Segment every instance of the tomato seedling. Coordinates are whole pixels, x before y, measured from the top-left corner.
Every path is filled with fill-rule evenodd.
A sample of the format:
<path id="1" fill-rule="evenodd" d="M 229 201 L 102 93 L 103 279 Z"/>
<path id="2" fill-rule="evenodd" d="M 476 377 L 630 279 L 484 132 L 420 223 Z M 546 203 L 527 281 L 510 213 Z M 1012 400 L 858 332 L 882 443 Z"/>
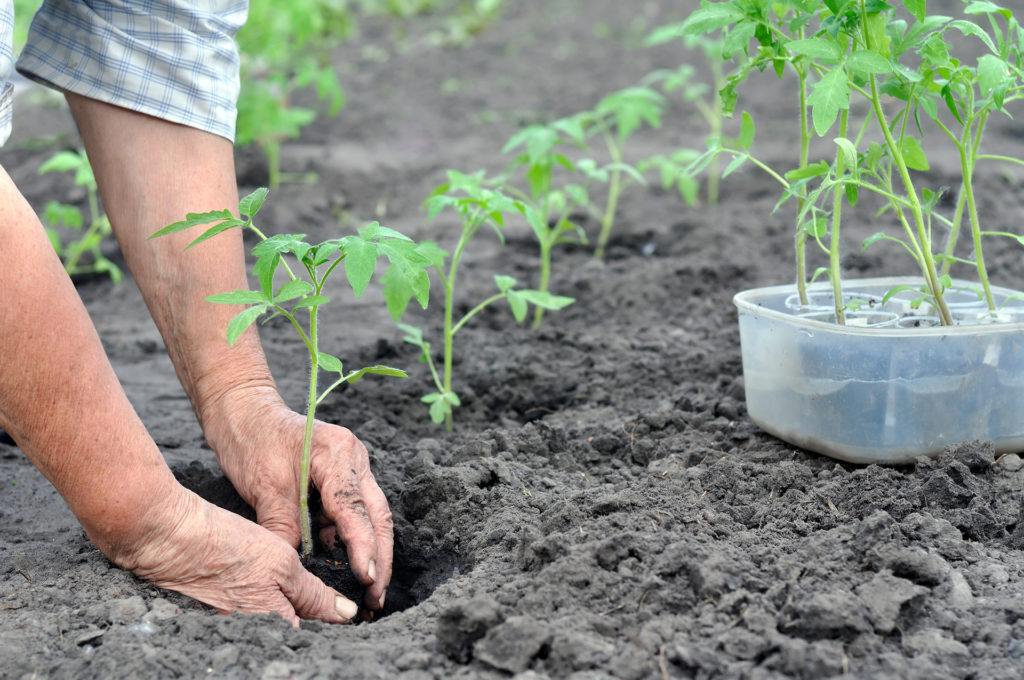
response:
<path id="1" fill-rule="evenodd" d="M 507 301 L 516 320 L 520 323 L 526 319 L 530 304 L 550 310 L 560 309 L 574 302 L 572 298 L 552 295 L 538 290 L 518 288 L 514 277 L 499 275 L 494 277 L 497 292 L 474 306 L 457 320 L 454 315 L 456 286 L 458 269 L 466 247 L 482 226 L 488 225 L 503 243 L 505 215 L 525 210 L 523 204 L 510 198 L 498 190 L 484 186 L 481 173 L 469 175 L 449 170 L 448 181 L 438 187 L 426 201 L 429 219 L 433 220 L 445 207 L 454 210 L 461 218 L 461 232 L 454 249 L 450 254 L 431 242 L 422 243 L 417 251 L 428 258 L 443 287 L 445 297 L 443 331 L 444 348 L 442 370 L 438 371 L 431 350 L 431 344 L 425 340 L 421 329 L 407 324 L 399 324 L 406 334 L 405 341 L 418 347 L 421 352 L 420 360 L 427 364 L 436 390 L 421 398 L 429 406 L 429 413 L 433 422 L 452 427 L 453 409 L 462 405 L 452 383 L 455 334 L 483 309 L 503 299 Z"/>
<path id="2" fill-rule="evenodd" d="M 398 232 L 374 222 L 358 230 L 358 234 L 308 244 L 303 234 L 280 234 L 267 236 L 252 223 L 269 190 L 259 189 L 240 200 L 237 217 L 228 209 L 191 214 L 153 234 L 151 238 L 179 232 L 198 226 L 210 225 L 186 247 L 191 248 L 220 233 L 236 227 L 249 229 L 260 239 L 251 252 L 257 258 L 252 270 L 260 284 L 258 290 L 241 290 L 209 296 L 207 300 L 215 303 L 247 306 L 228 323 L 227 340 L 232 345 L 260 316 L 283 317 L 290 322 L 307 349 L 310 363 L 305 426 L 300 465 L 300 520 L 302 557 L 308 557 L 313 550 L 308 501 L 310 455 L 316 408 L 334 389 L 344 383 L 354 383 L 367 374 L 407 377 L 401 369 L 377 365 L 346 371 L 340 358 L 320 350 L 319 309 L 330 301 L 324 290 L 328 278 L 343 264 L 348 283 L 356 299 L 361 296 L 372 279 L 380 257 L 387 258 L 389 266 L 382 280 L 388 310 L 398 310 L 397 320 L 412 298 L 426 308 L 429 296 L 428 260 L 419 253 L 416 243 Z M 318 388 L 320 369 L 337 376 L 324 390 Z M 289 280 L 277 287 L 274 280 L 280 268 Z M 293 270 L 284 257 L 291 257 L 298 266 Z"/>
<path id="3" fill-rule="evenodd" d="M 102 244 L 112 233 L 110 221 L 100 208 L 97 184 L 91 166 L 84 150 L 59 152 L 43 163 L 38 172 L 42 174 L 53 172 L 73 172 L 75 184 L 86 189 L 88 208 L 88 219 L 77 206 L 50 200 L 45 206 L 40 216 L 51 243 L 69 275 L 94 274 L 107 274 L 115 284 L 122 280 L 123 274 L 119 267 L 102 254 Z M 81 237 L 64 243 L 61 236 L 61 228 L 84 231 Z"/>

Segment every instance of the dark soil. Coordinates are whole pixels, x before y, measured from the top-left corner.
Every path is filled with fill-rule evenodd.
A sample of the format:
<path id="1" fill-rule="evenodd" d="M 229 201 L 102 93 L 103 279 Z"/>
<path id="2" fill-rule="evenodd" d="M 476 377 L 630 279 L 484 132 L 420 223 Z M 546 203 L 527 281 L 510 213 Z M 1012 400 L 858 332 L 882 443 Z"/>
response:
<path id="1" fill-rule="evenodd" d="M 733 294 L 741 289 L 790 281 L 791 212 L 772 213 L 778 189 L 754 169 L 742 169 L 724 183 L 721 205 L 687 209 L 674 191 L 635 187 L 625 194 L 614 241 L 603 263 L 580 247 L 557 250 L 553 290 L 577 297 L 577 304 L 548 316 L 537 334 L 517 325 L 504 308 L 488 311 L 458 334 L 457 389 L 463 400 L 453 433 L 431 425 L 420 401 L 428 376 L 373 294 L 325 314 L 325 338 L 348 363 L 386 363 L 410 369 L 411 380 L 368 379 L 324 402 L 323 418 L 351 427 L 366 443 L 396 518 L 397 562 L 391 614 L 371 624 L 344 627 L 309 623 L 295 630 L 277 616 L 224 616 L 176 594 L 159 590 L 114 567 L 94 549 L 58 495 L 12 444 L 0 444 L 0 674 L 3 678 L 169 677 L 288 678 L 565 678 L 1017 678 L 1024 662 L 1024 522 L 1019 522 L 1024 470 L 1016 453 L 997 457 L 987 442 L 966 443 L 903 467 L 853 466 L 800 450 L 760 431 L 747 419 Z M 414 22 L 406 50 L 396 50 L 389 27 L 371 22 L 337 56 L 350 101 L 340 117 L 316 124 L 284 151 L 285 170 L 319 172 L 319 184 L 286 186 L 271 196 L 262 225 L 269 230 L 336 235 L 369 218 L 450 248 L 457 227 L 447 215 L 428 225 L 419 206 L 448 170 L 500 169 L 500 147 L 520 125 L 574 113 L 649 73 L 697 56 L 670 45 L 655 50 L 638 47 L 649 28 L 687 13 L 697 2 L 566 0 L 510 3 L 501 21 L 464 50 L 438 50 L 419 40 Z M 172 466 L 186 483 L 230 506 L 231 500 L 135 286 L 92 279 L 79 286 L 127 392 Z M 55 134 L 63 145 L 77 144 L 67 112 L 21 98 L 15 137 L 0 155 L 4 166 L 34 204 L 69 196 L 66 181 L 35 172 L 48 153 L 29 140 Z M 525 225 L 509 224 L 507 246 L 482 233 L 466 257 L 460 299 L 466 308 L 490 293 L 494 272 L 534 279 L 534 243 Z M 774 75 L 762 74 L 756 95 L 739 103 L 756 115 L 760 157 L 785 164 L 795 156 L 794 103 L 781 99 Z M 1024 197 L 1018 174 L 987 165 L 981 169 L 984 220 L 1016 231 Z M 683 146 L 703 147 L 701 123 L 693 110 L 677 102 L 657 134 L 640 134 L 629 152 L 634 160 Z M 302 406 L 303 351 L 284 327 L 271 323 L 261 331 L 285 399 Z M 876 247 L 861 255 L 857 243 L 879 227 L 849 222 L 848 275 L 913 274 L 913 264 L 895 248 Z M 997 283 L 1020 288 L 1024 277 L 1019 248 L 993 254 L 989 269 Z M 987 143 L 1001 153 L 1024 153 L 1019 123 L 995 119 Z M 238 170 L 244 190 L 266 180 L 259 154 L 241 151 Z M 933 158 L 934 185 L 951 183 L 952 158 Z M 410 318 L 437 337 L 440 305 Z"/>

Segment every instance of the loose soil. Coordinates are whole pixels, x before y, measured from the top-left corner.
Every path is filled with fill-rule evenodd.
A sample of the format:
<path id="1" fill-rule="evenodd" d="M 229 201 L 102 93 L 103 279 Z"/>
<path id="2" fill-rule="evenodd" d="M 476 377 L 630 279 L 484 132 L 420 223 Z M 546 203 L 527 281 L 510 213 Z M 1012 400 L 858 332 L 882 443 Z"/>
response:
<path id="1" fill-rule="evenodd" d="M 596 262 L 585 247 L 558 249 L 552 290 L 578 298 L 535 333 L 514 323 L 506 309 L 489 310 L 459 333 L 455 385 L 463 400 L 453 433 L 430 424 L 419 398 L 427 389 L 427 373 L 372 294 L 326 314 L 324 339 L 346 362 L 407 366 L 410 380 L 367 379 L 324 402 L 323 418 L 352 428 L 366 443 L 396 518 L 397 565 L 389 615 L 369 625 L 291 627 L 277 616 L 225 616 L 171 592 L 161 591 L 112 566 L 90 543 L 55 491 L 12 444 L 0 444 L 0 669 L 1 677 L 450 678 L 969 678 L 1019 678 L 1024 650 L 1024 523 L 1018 524 L 1024 468 L 1015 453 L 997 458 L 990 444 L 972 441 L 902 467 L 846 465 L 793 447 L 758 430 L 747 418 L 733 295 L 741 289 L 790 281 L 791 211 L 772 212 L 778 189 L 760 173 L 744 168 L 726 180 L 720 205 L 686 208 L 674 190 L 634 186 L 626 193 L 608 258 Z M 695 1 L 531 0 L 509 4 L 501 20 L 465 49 L 437 50 L 425 38 L 435 18 L 413 21 L 401 47 L 385 22 L 364 21 L 360 37 L 336 53 L 350 100 L 340 117 L 317 123 L 284 149 L 284 170 L 319 173 L 319 183 L 288 185 L 271 195 L 263 227 L 325 236 L 375 218 L 417 237 L 452 245 L 458 226 L 446 215 L 428 225 L 420 204 L 448 170 L 500 169 L 502 144 L 519 126 L 574 113 L 653 70 L 700 58 L 673 45 L 651 50 L 638 45 L 649 28 L 692 11 Z M 91 280 L 78 285 L 129 396 L 182 482 L 244 513 L 217 469 L 134 284 Z M 65 179 L 35 172 L 51 150 L 33 142 L 53 135 L 66 148 L 78 143 L 67 113 L 36 93 L 20 98 L 15 137 L 0 158 L 34 205 L 76 194 Z M 471 246 L 460 281 L 463 310 L 489 294 L 495 272 L 534 280 L 534 243 L 526 226 L 510 223 L 505 247 L 486 232 Z M 755 113 L 760 157 L 787 165 L 796 156 L 793 102 L 782 100 L 774 74 L 762 74 L 741 106 Z M 988 165 L 981 169 L 984 220 L 1016 231 L 1024 197 L 1019 173 Z M 633 160 L 684 146 L 702 148 L 702 125 L 692 108 L 676 101 L 658 134 L 641 133 L 628 153 Z M 302 407 L 303 351 L 283 326 L 272 322 L 260 331 L 285 399 Z M 913 273 L 913 265 L 898 249 L 879 246 L 861 255 L 857 244 L 878 225 L 849 221 L 845 269 L 849 276 Z M 1020 249 L 993 252 L 989 270 L 1000 285 L 1024 286 Z M 986 143 L 1001 153 L 1024 153 L 1019 126 L 996 119 Z M 267 171 L 257 152 L 239 151 L 239 179 L 244 191 L 265 181 Z M 937 157 L 928 178 L 936 186 L 952 183 L 953 159 Z M 437 338 L 440 305 L 409 317 Z"/>

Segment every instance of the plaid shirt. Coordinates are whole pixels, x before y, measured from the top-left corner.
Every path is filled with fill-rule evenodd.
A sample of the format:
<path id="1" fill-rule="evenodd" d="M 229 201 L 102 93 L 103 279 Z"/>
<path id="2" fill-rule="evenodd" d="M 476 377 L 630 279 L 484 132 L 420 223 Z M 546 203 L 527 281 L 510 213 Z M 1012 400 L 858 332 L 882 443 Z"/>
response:
<path id="1" fill-rule="evenodd" d="M 17 60 L 16 69 L 27 77 L 53 87 L 233 139 L 239 83 L 239 57 L 233 37 L 246 20 L 249 0 L 88 0 L 46 0 L 33 20 L 26 46 Z M 0 88 L 10 88 L 4 76 L 10 73 L 10 29 L 13 19 L 12 0 L 0 0 Z M 0 101 L 0 143 L 5 140 L 10 126 L 9 94 Z"/>

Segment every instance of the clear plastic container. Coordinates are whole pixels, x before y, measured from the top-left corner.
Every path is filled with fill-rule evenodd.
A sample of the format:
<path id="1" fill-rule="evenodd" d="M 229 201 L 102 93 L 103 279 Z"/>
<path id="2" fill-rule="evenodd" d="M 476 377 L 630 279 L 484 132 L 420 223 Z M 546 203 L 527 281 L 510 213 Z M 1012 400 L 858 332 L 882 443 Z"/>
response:
<path id="1" fill-rule="evenodd" d="M 794 285 L 753 289 L 736 294 L 734 301 L 738 309 L 747 409 L 753 422 L 766 431 L 797 446 L 854 463 L 904 463 L 920 455 L 936 454 L 948 445 L 969 440 L 992 440 L 999 452 L 1024 451 L 1024 314 L 1018 313 L 1024 306 L 1013 290 L 993 288 L 994 295 L 1004 306 L 993 315 L 981 301 L 955 309 L 955 326 L 934 326 L 934 311 L 927 303 L 912 309 L 905 294 L 880 304 L 885 293 L 897 285 L 920 286 L 920 279 L 906 277 L 851 280 L 848 286 L 879 301 L 873 312 L 892 312 L 900 317 L 896 323 L 840 326 L 788 307 L 785 301 L 793 294 Z M 828 282 L 809 285 L 809 293 L 828 293 Z M 976 284 L 954 282 L 965 289 Z"/>

